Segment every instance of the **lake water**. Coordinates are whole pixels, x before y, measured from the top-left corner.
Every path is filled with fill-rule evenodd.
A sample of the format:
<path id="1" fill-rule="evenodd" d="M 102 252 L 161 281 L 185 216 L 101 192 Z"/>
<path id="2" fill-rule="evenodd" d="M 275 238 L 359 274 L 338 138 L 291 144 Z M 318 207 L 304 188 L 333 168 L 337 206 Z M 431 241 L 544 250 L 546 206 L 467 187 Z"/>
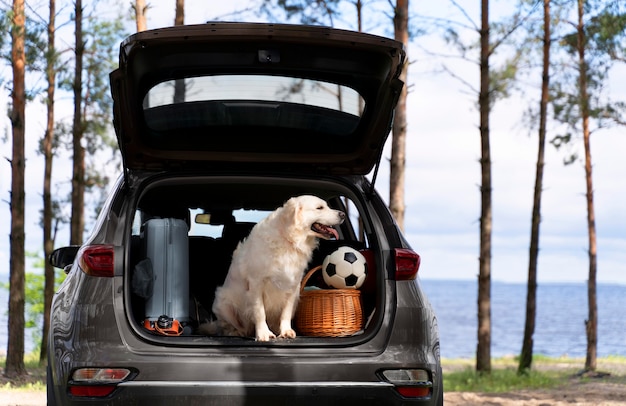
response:
<path id="1" fill-rule="evenodd" d="M 534 353 L 556 357 L 564 355 L 572 357 L 584 357 L 586 353 L 585 321 L 588 313 L 586 284 L 547 284 L 539 284 L 537 295 L 537 315 L 534 339 Z M 422 279 L 421 284 L 436 311 L 440 332 L 442 358 L 473 358 L 476 352 L 477 298 L 477 281 L 436 280 Z M 492 282 L 492 356 L 518 355 L 521 350 L 525 319 L 526 285 Z M 626 356 L 626 285 L 599 284 L 598 289 L 598 356 L 619 355 Z M 0 353 L 5 353 L 7 345 L 7 323 L 8 291 L 0 288 Z M 26 331 L 26 353 L 34 349 L 31 332 Z"/>
<path id="2" fill-rule="evenodd" d="M 537 309 L 533 353 L 556 357 L 560 356 L 581 357 L 586 356 L 586 344 L 585 321 L 588 315 L 587 290 L 585 283 L 540 283 L 537 292 Z M 475 356 L 477 341 L 477 281 L 428 280 L 422 278 L 421 283 L 437 313 L 440 334 L 442 358 L 470 358 Z M 524 329 L 527 288 L 525 284 L 492 282 L 491 293 L 492 340 L 491 357 L 518 355 L 521 351 Z M 619 355 L 626 356 L 626 285 L 599 284 L 597 289 L 598 309 L 598 356 Z"/>

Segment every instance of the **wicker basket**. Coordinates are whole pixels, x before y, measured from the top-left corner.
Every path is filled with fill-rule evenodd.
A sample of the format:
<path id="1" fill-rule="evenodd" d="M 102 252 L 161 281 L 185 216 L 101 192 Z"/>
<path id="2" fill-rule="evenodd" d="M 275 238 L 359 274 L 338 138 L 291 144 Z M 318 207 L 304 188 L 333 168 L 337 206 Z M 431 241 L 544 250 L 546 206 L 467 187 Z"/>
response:
<path id="1" fill-rule="evenodd" d="M 354 289 L 331 289 L 303 290 L 307 282 L 314 272 L 320 270 L 322 266 L 317 266 L 309 271 L 302 280 L 299 305 L 295 317 L 295 325 L 299 335 L 323 337 L 339 337 L 353 335 L 362 329 L 363 319 L 361 300 L 361 291 Z"/>

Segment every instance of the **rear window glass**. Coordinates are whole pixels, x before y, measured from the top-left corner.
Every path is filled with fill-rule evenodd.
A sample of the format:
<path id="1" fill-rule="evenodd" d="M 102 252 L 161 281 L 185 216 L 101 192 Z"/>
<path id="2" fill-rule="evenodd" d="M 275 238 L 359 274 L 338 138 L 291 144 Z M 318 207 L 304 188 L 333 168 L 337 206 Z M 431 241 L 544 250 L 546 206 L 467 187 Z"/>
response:
<path id="1" fill-rule="evenodd" d="M 172 80 L 156 84 L 143 99 L 144 118 L 149 129 L 157 132 L 170 130 L 218 127 L 272 127 L 278 129 L 305 130 L 332 135 L 349 135 L 355 130 L 364 107 L 363 98 L 353 89 L 342 85 L 311 79 L 263 75 L 215 75 Z"/>
<path id="2" fill-rule="evenodd" d="M 217 101 L 222 100 L 245 101 L 271 101 L 291 103 L 320 107 L 347 113 L 356 116 L 360 116 L 363 105 L 362 99 L 356 91 L 348 87 L 316 80 L 276 76 L 256 75 L 217 75 L 215 76 L 199 77 L 168 81 L 158 84 L 150 90 L 144 101 L 144 108 L 149 108 L 187 102 Z M 177 85 L 179 88 L 177 96 Z"/>

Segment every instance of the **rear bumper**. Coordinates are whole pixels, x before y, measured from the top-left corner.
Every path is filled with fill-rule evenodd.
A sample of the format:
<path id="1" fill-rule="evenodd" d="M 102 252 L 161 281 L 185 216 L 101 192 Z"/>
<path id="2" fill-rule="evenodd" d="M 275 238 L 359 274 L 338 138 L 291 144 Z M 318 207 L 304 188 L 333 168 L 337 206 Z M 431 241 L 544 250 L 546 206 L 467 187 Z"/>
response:
<path id="1" fill-rule="evenodd" d="M 228 381 L 216 382 L 194 382 L 132 381 L 119 384 L 117 390 L 109 397 L 102 399 L 88 399 L 93 405 L 100 402 L 112 405 L 122 405 L 139 403 L 153 406 L 178 404 L 191 405 L 294 405 L 389 405 L 428 405 L 435 404 L 432 396 L 416 399 L 403 398 L 394 389 L 392 384 L 384 382 L 359 383 L 353 382 L 232 382 Z M 61 402 L 65 404 L 85 404 L 85 399 L 71 397 Z"/>

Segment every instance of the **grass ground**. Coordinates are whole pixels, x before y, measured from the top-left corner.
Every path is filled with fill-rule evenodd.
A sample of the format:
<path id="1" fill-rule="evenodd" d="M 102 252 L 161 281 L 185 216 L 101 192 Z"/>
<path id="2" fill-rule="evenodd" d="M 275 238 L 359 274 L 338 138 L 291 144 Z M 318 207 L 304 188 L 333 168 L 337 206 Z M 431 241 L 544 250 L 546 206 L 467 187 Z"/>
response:
<path id="1" fill-rule="evenodd" d="M 478 374 L 475 370 L 475 359 L 442 359 L 442 366 L 444 373 L 444 387 L 447 392 L 473 392 L 500 393 L 524 389 L 548 389 L 560 387 L 571 383 L 572 379 L 576 378 L 580 383 L 591 382 L 598 379 L 607 382 L 626 385 L 626 357 L 609 357 L 598 359 L 597 374 L 583 374 L 584 364 L 584 359 L 563 357 L 559 358 L 552 358 L 541 356 L 534 356 L 531 370 L 521 376 L 517 374 L 518 360 L 514 357 L 505 357 L 492 360 L 492 374 Z"/>
<path id="2" fill-rule="evenodd" d="M 9 379 L 4 376 L 4 369 L 6 362 L 5 356 L 0 356 L 0 389 L 5 390 L 38 391 L 45 391 L 46 387 L 46 366 L 39 366 L 39 354 L 32 353 L 25 356 L 24 362 L 28 375 L 15 380 Z"/>

